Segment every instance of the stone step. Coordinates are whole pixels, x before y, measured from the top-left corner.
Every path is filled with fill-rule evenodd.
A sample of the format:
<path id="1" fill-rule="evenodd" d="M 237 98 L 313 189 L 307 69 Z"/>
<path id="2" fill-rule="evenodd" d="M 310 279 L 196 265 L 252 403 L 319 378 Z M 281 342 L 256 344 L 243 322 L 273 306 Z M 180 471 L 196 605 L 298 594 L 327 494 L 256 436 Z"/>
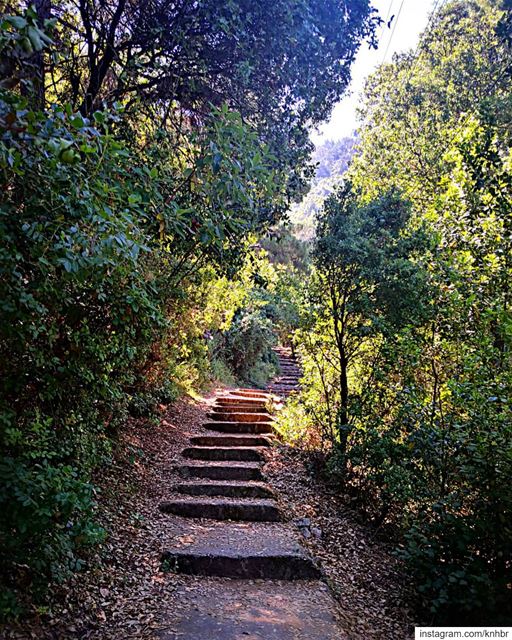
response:
<path id="1" fill-rule="evenodd" d="M 291 384 L 284 384 L 276 383 L 270 386 L 274 390 L 294 390 L 300 387 L 300 385 L 298 384 L 289 385 Z"/>
<path id="2" fill-rule="evenodd" d="M 275 391 L 280 395 L 288 395 L 293 392 L 297 392 L 299 391 L 299 387 L 289 388 L 277 388 L 276 386 Z"/>
<path id="3" fill-rule="evenodd" d="M 276 393 L 280 395 L 282 398 L 290 396 L 290 395 L 298 392 L 298 389 L 288 389 L 284 390 L 276 390 Z"/>
<path id="4" fill-rule="evenodd" d="M 192 463 L 180 465 L 178 469 L 182 477 L 208 478 L 216 480 L 253 480 L 260 481 L 265 480 L 261 471 L 260 464 L 252 462 L 210 462 L 205 464 L 196 464 Z"/>
<path id="5" fill-rule="evenodd" d="M 270 438 L 266 436 L 252 435 L 245 435 L 216 435 L 194 436 L 189 439 L 192 445 L 199 446 L 216 447 L 214 446 L 225 447 L 269 447 L 272 443 Z"/>
<path id="6" fill-rule="evenodd" d="M 232 412 L 216 410 L 216 411 L 209 413 L 208 416 L 210 419 L 225 422 L 229 421 L 236 422 L 267 422 L 271 420 L 271 418 L 268 413 L 252 413 Z"/>
<path id="7" fill-rule="evenodd" d="M 320 572 L 313 562 L 296 540 L 291 529 L 282 524 L 272 523 L 230 523 L 218 522 L 206 524 L 202 527 L 187 525 L 190 521 L 183 521 L 178 532 L 173 532 L 173 544 L 162 555 L 164 569 L 178 573 L 246 579 L 300 580 L 320 578 Z"/>
<path id="8" fill-rule="evenodd" d="M 267 399 L 271 395 L 268 391 L 264 390 L 253 389 L 245 388 L 240 388 L 235 391 L 231 392 L 239 396 L 240 395 L 257 398 L 263 398 Z"/>
<path id="9" fill-rule="evenodd" d="M 267 399 L 252 398 L 248 396 L 228 396 L 224 397 L 219 397 L 216 399 L 216 403 L 222 405 L 238 405 L 251 406 L 265 408 L 268 401 Z"/>
<path id="10" fill-rule="evenodd" d="M 176 492 L 189 495 L 220 496 L 236 498 L 273 498 L 274 494 L 268 486 L 262 483 L 254 482 L 232 481 L 227 481 L 217 482 L 213 481 L 207 482 L 196 481 L 178 484 L 173 488 Z"/>
<path id="11" fill-rule="evenodd" d="M 262 407 L 249 405 L 233 404 L 225 404 L 219 405 L 217 404 L 212 407 L 214 412 L 231 413 L 262 413 L 268 416 L 270 414 Z"/>
<path id="12" fill-rule="evenodd" d="M 199 580 L 182 577 L 176 588 L 176 601 L 180 606 L 169 608 L 162 620 L 162 630 L 157 634 L 160 640 L 347 640 L 355 635 L 346 633 L 338 622 L 337 608 L 326 584 L 320 581 L 296 582 L 267 581 L 225 580 L 203 578 Z"/>
<path id="13" fill-rule="evenodd" d="M 248 403 L 232 403 L 216 404 L 218 403 L 211 405 L 210 410 L 213 412 L 226 412 L 249 413 L 263 414 L 268 415 L 270 411 L 264 406 L 253 405 Z"/>
<path id="14" fill-rule="evenodd" d="M 280 520 L 280 515 L 275 501 L 267 499 L 230 500 L 225 498 L 190 498 L 188 499 L 179 499 L 161 503 L 159 507 L 162 512 L 189 518 L 200 518 L 218 520 L 227 520 L 261 522 L 276 522 Z"/>
<path id="15" fill-rule="evenodd" d="M 184 457 L 196 460 L 219 461 L 237 461 L 260 462 L 264 461 L 263 447 L 211 447 L 195 446 L 186 448 L 181 452 Z"/>
<path id="16" fill-rule="evenodd" d="M 277 394 L 282 395 L 288 395 L 293 392 L 297 392 L 299 391 L 299 387 L 287 388 L 281 388 L 275 387 L 274 389 Z"/>
<path id="17" fill-rule="evenodd" d="M 246 422 L 240 422 L 227 420 L 225 421 L 206 422 L 203 426 L 209 430 L 232 434 L 269 434 L 274 433 L 272 423 L 268 422 L 260 422 L 256 423 Z"/>
<path id="18" fill-rule="evenodd" d="M 280 391 L 276 391 L 276 392 L 283 400 L 287 398 L 293 394 L 297 393 L 297 390 L 284 390 Z"/>

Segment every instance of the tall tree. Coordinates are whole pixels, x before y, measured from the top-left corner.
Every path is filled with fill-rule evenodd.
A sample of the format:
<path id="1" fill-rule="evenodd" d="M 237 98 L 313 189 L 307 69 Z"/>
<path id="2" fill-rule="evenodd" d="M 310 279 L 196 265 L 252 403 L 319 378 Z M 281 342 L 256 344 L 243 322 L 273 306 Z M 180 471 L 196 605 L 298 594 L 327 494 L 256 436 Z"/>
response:
<path id="1" fill-rule="evenodd" d="M 500 1 L 474 0 L 457 0 L 447 4 L 432 17 L 431 26 L 421 37 L 417 50 L 396 56 L 392 64 L 383 65 L 367 81 L 363 98 L 360 154 L 354 160 L 354 180 L 372 197 L 382 188 L 398 186 L 422 209 L 432 201 L 446 166 L 445 152 L 453 138 L 455 129 L 490 96 L 507 95 L 509 91 L 511 66 L 510 52 L 503 39 L 499 37 L 496 28 L 503 14 Z"/>
<path id="2" fill-rule="evenodd" d="M 205 120 L 212 104 L 218 107 L 225 102 L 256 127 L 262 139 L 269 144 L 279 163 L 291 169 L 290 191 L 300 189 L 307 174 L 306 160 L 311 150 L 308 129 L 326 119 L 350 80 L 350 67 L 363 38 L 375 45 L 374 33 L 378 20 L 367 0 L 306 0 L 299 2 L 288 0 L 231 0 L 225 3 L 214 0 L 149 0 L 79 0 L 75 3 L 55 0 L 53 14 L 58 18 L 57 39 L 70 54 L 51 67 L 47 83 L 60 100 L 69 101 L 86 115 L 103 103 L 122 102 L 126 107 L 147 112 L 151 118 L 177 126 L 196 126 Z"/>
<path id="3" fill-rule="evenodd" d="M 337 445 L 342 457 L 346 457 L 350 433 L 358 417 L 355 407 L 360 405 L 359 393 L 364 386 L 363 377 L 372 377 L 373 371 L 361 365 L 368 353 L 383 341 L 390 340 L 404 325 L 413 325 L 424 320 L 426 313 L 423 303 L 425 277 L 423 271 L 411 258 L 423 244 L 422 233 L 404 233 L 410 214 L 410 205 L 400 197 L 399 192 L 391 191 L 367 204 L 363 204 L 350 184 L 346 183 L 327 199 L 317 219 L 317 235 L 313 256 L 316 269 L 311 290 L 316 312 L 313 316 L 315 323 L 325 326 L 325 332 L 335 348 L 335 358 L 330 361 L 338 375 L 337 405 L 333 413 Z"/>

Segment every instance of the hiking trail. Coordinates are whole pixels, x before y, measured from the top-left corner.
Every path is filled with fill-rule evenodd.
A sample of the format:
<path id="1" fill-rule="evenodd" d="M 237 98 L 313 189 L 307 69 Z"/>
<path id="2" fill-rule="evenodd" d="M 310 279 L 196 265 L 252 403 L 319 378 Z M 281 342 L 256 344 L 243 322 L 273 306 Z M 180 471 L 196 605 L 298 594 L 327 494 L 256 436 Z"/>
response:
<path id="1" fill-rule="evenodd" d="M 167 571 L 204 577 L 204 581 L 179 587 L 180 610 L 173 613 L 167 629 L 160 634 L 162 640 L 196 640 L 203 637 L 212 640 L 340 640 L 347 637 L 336 622 L 336 606 L 314 560 L 299 543 L 296 529 L 283 518 L 274 491 L 266 482 L 263 468 L 267 451 L 275 439 L 272 414 L 299 385 L 300 368 L 287 348 L 277 350 L 281 372 L 264 391 L 240 388 L 217 395 L 205 426 L 208 435 L 192 436 L 176 468 L 181 479 L 171 488 L 176 497 L 159 503 L 160 511 L 173 517 L 177 533 L 172 544 L 163 550 L 162 559 Z"/>

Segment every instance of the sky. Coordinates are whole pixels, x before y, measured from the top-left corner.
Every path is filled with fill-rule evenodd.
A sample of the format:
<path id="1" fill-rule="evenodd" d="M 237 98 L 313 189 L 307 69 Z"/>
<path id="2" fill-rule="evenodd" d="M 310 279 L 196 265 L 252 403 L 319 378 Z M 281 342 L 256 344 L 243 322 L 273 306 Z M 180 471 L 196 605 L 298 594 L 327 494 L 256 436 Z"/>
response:
<path id="1" fill-rule="evenodd" d="M 420 34 L 427 25 L 430 14 L 436 3 L 434 0 L 373 0 L 372 4 L 383 19 L 395 16 L 390 29 L 385 25 L 378 29 L 379 45 L 377 50 L 370 49 L 366 43 L 362 44 L 351 70 L 352 80 L 347 93 L 343 99 L 335 106 L 330 120 L 319 128 L 318 132 L 312 132 L 311 139 L 317 145 L 329 139 L 337 140 L 346 136 L 350 136 L 357 126 L 356 110 L 360 94 L 364 86 L 365 79 L 370 75 L 375 68 L 383 62 L 390 62 L 394 53 L 406 51 L 415 48 Z"/>

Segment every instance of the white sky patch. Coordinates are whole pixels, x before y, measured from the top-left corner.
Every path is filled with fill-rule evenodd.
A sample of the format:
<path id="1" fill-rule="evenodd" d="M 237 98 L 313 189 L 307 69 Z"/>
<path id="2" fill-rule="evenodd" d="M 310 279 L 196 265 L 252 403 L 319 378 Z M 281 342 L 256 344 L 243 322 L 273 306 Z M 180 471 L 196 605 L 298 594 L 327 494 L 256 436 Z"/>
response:
<path id="1" fill-rule="evenodd" d="M 329 121 L 319 127 L 318 131 L 312 131 L 311 140 L 317 145 L 327 140 L 337 140 L 351 135 L 357 127 L 356 109 L 358 105 L 360 95 L 367 77 L 383 62 L 390 62 L 394 53 L 404 52 L 417 46 L 419 35 L 425 28 L 434 5 L 434 0 L 403 0 L 401 12 L 398 16 L 402 0 L 373 0 L 372 4 L 383 19 L 395 15 L 391 28 L 384 25 L 378 30 L 379 46 L 377 50 L 370 49 L 366 43 L 362 44 L 351 70 L 352 81 L 344 98 L 335 106 Z M 390 42 L 393 29 L 395 25 L 394 33 Z"/>

